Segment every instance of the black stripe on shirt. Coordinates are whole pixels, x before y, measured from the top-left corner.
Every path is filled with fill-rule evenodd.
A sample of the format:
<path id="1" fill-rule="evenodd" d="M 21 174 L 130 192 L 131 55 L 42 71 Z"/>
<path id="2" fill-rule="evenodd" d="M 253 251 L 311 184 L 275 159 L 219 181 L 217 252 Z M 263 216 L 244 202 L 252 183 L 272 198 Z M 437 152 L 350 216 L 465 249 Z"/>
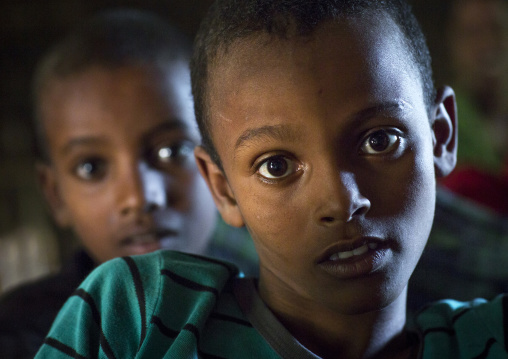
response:
<path id="1" fill-rule="evenodd" d="M 465 314 L 469 312 L 470 310 L 470 308 L 468 308 L 464 310 L 452 317 L 452 323 L 455 324 L 455 322 Z"/>
<path id="2" fill-rule="evenodd" d="M 172 339 L 176 338 L 180 332 L 173 330 L 166 326 L 159 317 L 155 316 L 153 316 L 151 320 L 151 323 L 155 324 L 158 328 L 161 333 L 166 336 Z M 195 337 L 197 342 L 199 342 L 199 336 L 200 336 L 198 328 L 194 325 L 189 323 L 186 323 L 182 330 L 185 330 L 191 332 Z"/>
<path id="3" fill-rule="evenodd" d="M 474 359 L 483 359 L 488 357 L 488 354 L 492 346 L 492 345 L 496 343 L 496 341 L 494 338 L 490 338 L 487 342 L 484 351 L 479 355 L 473 358 Z"/>
<path id="4" fill-rule="evenodd" d="M 91 295 L 84 290 L 84 289 L 79 288 L 74 291 L 73 296 L 77 296 L 84 300 L 88 305 L 90 308 L 93 320 L 100 328 L 101 319 L 100 318 L 100 314 Z"/>
<path id="5" fill-rule="evenodd" d="M 166 269 L 162 269 L 161 274 L 166 276 L 170 278 L 175 282 L 189 289 L 197 291 L 205 292 L 209 292 L 213 294 L 217 297 L 219 293 L 217 289 L 213 287 L 204 285 L 198 283 L 181 276 Z"/>
<path id="6" fill-rule="evenodd" d="M 251 323 L 245 320 L 240 319 L 235 317 L 214 312 L 209 316 L 212 318 L 218 320 L 226 321 L 245 326 L 252 328 L 253 327 Z"/>
<path id="7" fill-rule="evenodd" d="M 152 316 L 151 321 L 151 323 L 155 324 L 158 328 L 161 333 L 166 336 L 172 339 L 175 339 L 179 332 L 171 329 L 165 325 L 164 325 L 162 321 L 159 317 L 155 316 Z"/>
<path id="8" fill-rule="evenodd" d="M 214 259 L 214 258 L 202 256 L 190 253 L 184 253 L 187 255 L 194 258 L 207 262 L 217 264 L 223 267 L 228 270 L 230 276 L 235 275 L 239 272 L 238 271 L 234 266 L 230 266 L 219 260 Z"/>
<path id="9" fill-rule="evenodd" d="M 159 317 L 155 316 L 153 316 L 151 320 L 151 323 L 155 324 L 158 328 L 161 333 L 166 336 L 172 339 L 176 338 L 180 332 L 175 330 L 171 329 L 165 325 Z M 195 337 L 197 342 L 199 342 L 199 338 L 200 336 L 198 328 L 194 325 L 190 323 L 186 323 L 182 330 L 185 330 L 191 332 Z"/>
<path id="10" fill-rule="evenodd" d="M 195 325 L 188 323 L 184 326 L 183 330 L 186 330 L 190 332 L 196 337 L 196 341 L 199 347 L 200 335 L 199 330 Z M 198 355 L 203 358 L 208 359 L 225 359 L 225 358 L 206 353 L 198 349 Z"/>
<path id="11" fill-rule="evenodd" d="M 131 257 L 121 257 L 126 262 L 128 266 L 133 279 L 141 318 L 141 334 L 140 341 L 138 349 L 140 348 L 145 338 L 146 334 L 146 304 L 143 286 L 140 273 L 138 268 L 134 261 Z"/>
<path id="12" fill-rule="evenodd" d="M 178 336 L 179 332 L 171 329 L 166 326 L 158 316 L 152 316 L 151 323 L 155 324 L 158 328 L 161 333 L 170 339 L 174 339 Z M 186 330 L 192 333 L 195 336 L 197 344 L 199 341 L 199 335 L 200 337 L 199 331 L 197 327 L 189 323 L 187 323 L 182 330 Z M 225 358 L 206 353 L 198 349 L 198 353 L 199 357 L 206 359 L 225 359 Z"/>
<path id="13" fill-rule="evenodd" d="M 108 342 L 102 329 L 100 315 L 96 305 L 91 295 L 84 290 L 79 287 L 72 295 L 82 298 L 88 305 L 92 313 L 92 317 L 94 321 L 97 325 L 99 329 L 100 333 L 100 344 L 103 350 L 107 357 L 112 359 L 115 358 L 114 354 L 110 345 Z"/>
<path id="14" fill-rule="evenodd" d="M 74 349 L 53 338 L 49 337 L 45 338 L 44 343 L 54 348 L 70 357 L 77 359 L 86 359 L 86 357 L 77 353 Z"/>
<path id="15" fill-rule="evenodd" d="M 206 359 L 227 359 L 224 357 L 216 356 L 211 354 L 205 353 L 200 350 L 198 350 L 198 353 L 199 357 Z"/>
<path id="16" fill-rule="evenodd" d="M 197 342 L 199 343 L 200 337 L 199 329 L 194 325 L 190 323 L 186 323 L 182 330 L 185 330 L 191 332 L 195 337 Z"/>

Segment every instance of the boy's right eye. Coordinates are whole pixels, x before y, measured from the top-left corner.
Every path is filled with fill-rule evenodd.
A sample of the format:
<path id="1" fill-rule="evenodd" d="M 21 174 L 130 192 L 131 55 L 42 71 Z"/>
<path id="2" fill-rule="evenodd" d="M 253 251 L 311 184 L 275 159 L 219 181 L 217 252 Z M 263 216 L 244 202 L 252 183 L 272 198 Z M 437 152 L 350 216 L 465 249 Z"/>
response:
<path id="1" fill-rule="evenodd" d="M 76 176 L 81 179 L 89 181 L 92 180 L 99 180 L 104 177 L 106 169 L 106 162 L 99 158 L 89 158 L 81 161 L 74 167 L 73 171 Z"/>
<path id="2" fill-rule="evenodd" d="M 258 168 L 258 173 L 263 177 L 270 180 L 277 179 L 282 179 L 292 174 L 298 170 L 297 166 L 295 162 L 285 156 L 280 155 L 276 155 L 268 158 L 264 160 Z"/>

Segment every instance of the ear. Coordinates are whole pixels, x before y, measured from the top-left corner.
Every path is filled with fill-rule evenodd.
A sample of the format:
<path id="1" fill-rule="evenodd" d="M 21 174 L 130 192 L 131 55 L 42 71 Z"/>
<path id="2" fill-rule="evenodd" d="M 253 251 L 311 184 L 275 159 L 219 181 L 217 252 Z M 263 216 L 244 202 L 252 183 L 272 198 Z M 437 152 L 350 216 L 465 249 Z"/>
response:
<path id="1" fill-rule="evenodd" d="M 455 167 L 457 159 L 457 109 L 454 91 L 450 87 L 446 86 L 438 90 L 434 108 L 434 121 L 432 126 L 433 136 L 434 160 L 435 171 L 437 177 L 446 177 Z"/>
<path id="2" fill-rule="evenodd" d="M 197 165 L 200 172 L 207 184 L 217 207 L 224 221 L 230 225 L 236 227 L 243 227 L 245 224 L 239 208 L 236 201 L 234 194 L 224 173 L 212 159 L 208 153 L 201 146 L 197 146 L 194 151 L 194 153 Z"/>
<path id="3" fill-rule="evenodd" d="M 71 218 L 65 203 L 62 198 L 56 177 L 55 170 L 52 166 L 44 163 L 37 163 L 36 166 L 37 181 L 49 207 L 52 215 L 57 224 L 62 227 L 69 227 L 71 223 L 70 218 Z"/>

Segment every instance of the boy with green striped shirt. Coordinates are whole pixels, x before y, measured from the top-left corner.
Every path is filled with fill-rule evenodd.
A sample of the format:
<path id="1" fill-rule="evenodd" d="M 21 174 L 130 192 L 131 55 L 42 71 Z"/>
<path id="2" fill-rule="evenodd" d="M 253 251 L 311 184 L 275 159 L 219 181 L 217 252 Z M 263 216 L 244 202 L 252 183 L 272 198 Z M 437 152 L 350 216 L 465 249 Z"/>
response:
<path id="1" fill-rule="evenodd" d="M 434 214 L 436 177 L 445 176 L 456 166 L 456 111 L 453 91 L 447 87 L 434 91 L 428 51 L 422 33 L 408 7 L 403 1 L 335 0 L 218 0 L 212 6 L 196 38 L 191 70 L 196 115 L 204 142 L 194 151 L 197 163 L 225 222 L 236 227 L 246 226 L 254 241 L 260 260 L 260 278 L 239 278 L 231 265 L 202 257 L 172 252 L 117 259 L 99 268 L 85 281 L 61 312 L 37 357 L 176 358 L 507 358 L 505 333 L 507 300 L 503 295 L 490 302 L 478 300 L 467 303 L 446 301 L 421 310 L 410 328 L 406 323 L 406 285 L 427 241 Z"/>

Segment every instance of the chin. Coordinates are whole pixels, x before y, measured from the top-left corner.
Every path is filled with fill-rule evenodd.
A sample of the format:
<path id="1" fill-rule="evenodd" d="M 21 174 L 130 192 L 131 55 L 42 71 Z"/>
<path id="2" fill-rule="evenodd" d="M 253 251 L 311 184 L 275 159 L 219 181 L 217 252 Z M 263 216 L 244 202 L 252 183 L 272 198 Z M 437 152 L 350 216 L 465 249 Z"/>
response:
<path id="1" fill-rule="evenodd" d="M 381 311 L 389 308 L 393 306 L 394 308 L 400 305 L 405 305 L 407 295 L 406 290 L 407 286 L 388 283 L 379 285 L 370 282 L 364 290 L 358 290 L 351 294 L 345 293 L 335 302 L 336 309 L 345 315 L 358 315 Z"/>

